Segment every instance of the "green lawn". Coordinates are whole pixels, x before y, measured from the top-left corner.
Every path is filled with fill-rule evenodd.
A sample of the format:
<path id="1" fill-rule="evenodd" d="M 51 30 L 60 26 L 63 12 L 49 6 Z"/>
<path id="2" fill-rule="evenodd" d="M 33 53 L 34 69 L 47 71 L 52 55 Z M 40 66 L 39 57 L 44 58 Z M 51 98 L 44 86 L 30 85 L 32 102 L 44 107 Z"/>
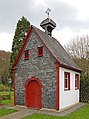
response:
<path id="1" fill-rule="evenodd" d="M 62 117 L 51 116 L 39 114 L 33 114 L 22 119 L 89 119 L 89 104 L 87 104 L 87 105 L 80 109 L 66 116 Z"/>
<path id="2" fill-rule="evenodd" d="M 0 117 L 6 115 L 10 114 L 11 113 L 16 112 L 16 110 L 11 109 L 7 109 L 4 108 L 0 109 Z M 11 100 L 1 100 L 0 104 L 4 105 L 13 104 L 14 100 L 14 92 L 12 90 L 10 94 L 11 94 Z M 0 92 L 0 95 L 7 94 L 8 96 L 9 92 L 7 91 L 3 92 Z"/>
<path id="3" fill-rule="evenodd" d="M 5 109 L 4 108 L 0 109 L 0 117 L 3 116 L 8 115 L 8 114 L 16 112 L 16 110 L 9 109 Z"/>
<path id="4" fill-rule="evenodd" d="M 22 119 L 89 119 L 89 104 L 88 104 L 82 108 L 81 109 L 74 112 L 66 116 L 62 117 L 51 116 L 39 114 L 33 114 Z M 0 116 L 7 115 L 7 114 L 15 112 L 16 110 L 9 109 L 9 110 L 2 108 L 4 109 L 0 109 Z M 11 92 L 11 99 L 9 103 L 9 100 L 3 100 L 2 99 L 1 104 L 13 104 L 14 94 L 14 92 Z M 8 92 L 3 92 L 3 93 L 8 94 Z M 2 92 L 0 92 L 1 95 Z"/>
<path id="5" fill-rule="evenodd" d="M 12 91 L 10 92 L 11 98 L 10 100 L 2 100 L 0 103 L 5 105 L 8 104 L 14 104 L 14 92 Z M 9 92 L 7 91 L 3 92 L 0 92 L 0 94 L 7 94 L 8 96 Z"/>

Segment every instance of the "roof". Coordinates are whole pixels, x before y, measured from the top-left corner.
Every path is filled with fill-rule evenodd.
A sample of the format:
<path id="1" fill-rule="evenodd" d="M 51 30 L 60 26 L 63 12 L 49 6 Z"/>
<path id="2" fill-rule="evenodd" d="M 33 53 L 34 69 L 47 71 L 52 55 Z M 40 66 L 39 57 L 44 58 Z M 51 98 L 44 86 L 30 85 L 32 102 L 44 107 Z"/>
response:
<path id="1" fill-rule="evenodd" d="M 52 19 L 48 18 L 44 20 L 43 20 L 40 25 L 41 26 L 43 26 L 50 23 L 52 25 L 55 27 L 56 27 L 56 24 Z"/>
<path id="2" fill-rule="evenodd" d="M 17 57 L 15 64 L 14 63 L 13 68 L 17 65 L 18 61 L 19 60 L 22 53 L 22 51 L 23 51 L 27 41 L 28 41 L 30 34 L 31 30 L 33 29 L 33 30 L 38 36 L 42 41 L 50 52 L 55 59 L 59 62 L 61 67 L 63 67 L 74 70 L 80 72 L 81 72 L 81 70 L 71 58 L 67 53 L 59 42 L 54 38 L 46 34 L 41 30 L 35 27 L 36 26 L 31 26 L 30 31 L 29 31 L 22 47 Z"/>

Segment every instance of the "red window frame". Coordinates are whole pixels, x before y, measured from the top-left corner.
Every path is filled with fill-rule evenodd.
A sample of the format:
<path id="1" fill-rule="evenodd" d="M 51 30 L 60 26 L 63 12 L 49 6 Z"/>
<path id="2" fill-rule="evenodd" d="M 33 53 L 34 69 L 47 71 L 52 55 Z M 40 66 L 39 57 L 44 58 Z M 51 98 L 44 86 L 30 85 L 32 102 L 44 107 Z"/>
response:
<path id="1" fill-rule="evenodd" d="M 64 90 L 70 90 L 70 73 L 68 72 L 64 72 Z"/>
<path id="2" fill-rule="evenodd" d="M 25 50 L 24 53 L 24 58 L 25 60 L 29 59 L 30 54 L 29 56 L 29 50 Z"/>
<path id="3" fill-rule="evenodd" d="M 80 78 L 79 74 L 75 74 L 75 90 L 78 90 L 80 87 Z"/>
<path id="4" fill-rule="evenodd" d="M 38 47 L 38 56 L 43 56 L 43 46 L 39 46 L 41 47 Z"/>

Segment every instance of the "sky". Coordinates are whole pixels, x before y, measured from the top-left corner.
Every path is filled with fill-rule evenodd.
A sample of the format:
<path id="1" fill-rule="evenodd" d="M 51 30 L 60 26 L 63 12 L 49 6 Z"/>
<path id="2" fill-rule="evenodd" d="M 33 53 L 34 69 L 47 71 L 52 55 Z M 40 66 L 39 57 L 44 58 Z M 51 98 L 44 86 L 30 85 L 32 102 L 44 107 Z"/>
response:
<path id="1" fill-rule="evenodd" d="M 30 22 L 33 25 L 39 28 L 40 28 L 40 25 L 41 21 L 47 18 L 47 14 L 44 12 L 48 9 L 46 8 L 50 8 L 51 10 L 50 14 L 50 18 L 55 21 L 57 25 L 53 32 L 52 36 L 56 38 L 62 45 L 65 45 L 71 40 L 78 35 L 80 36 L 89 34 L 89 0 L 0 0 L 0 50 L 11 51 L 12 43 L 14 35 L 15 29 L 16 29 L 16 25 L 19 19 L 23 16 L 27 18 Z"/>

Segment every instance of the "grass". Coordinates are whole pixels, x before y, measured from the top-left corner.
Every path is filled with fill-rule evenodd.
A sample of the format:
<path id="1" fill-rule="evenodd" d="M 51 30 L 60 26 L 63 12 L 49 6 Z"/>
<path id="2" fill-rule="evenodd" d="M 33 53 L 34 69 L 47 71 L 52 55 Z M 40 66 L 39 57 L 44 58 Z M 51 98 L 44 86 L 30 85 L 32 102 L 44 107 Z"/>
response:
<path id="1" fill-rule="evenodd" d="M 66 116 L 62 117 L 52 116 L 40 114 L 33 114 L 23 118 L 24 119 L 89 119 L 89 104 L 86 105 L 82 108 Z"/>
<path id="2" fill-rule="evenodd" d="M 7 100 L 3 100 L 2 99 L 1 104 L 5 105 L 8 104 L 14 104 L 14 92 L 12 91 L 10 92 L 11 96 L 11 97 L 10 101 L 9 99 Z M 5 92 L 0 92 L 0 94 L 7 94 L 8 96 L 9 92 L 7 91 L 3 91 Z"/>
<path id="3" fill-rule="evenodd" d="M 89 119 L 89 104 L 86 105 L 82 108 L 66 116 L 62 117 L 52 116 L 40 114 L 33 114 L 23 118 L 24 119 Z M 16 110 L 8 109 L 6 109 L 2 108 L 4 109 L 0 109 L 0 116 L 3 116 L 11 113 L 16 112 Z M 1 104 L 7 105 L 5 104 L 13 104 L 14 98 L 14 93 L 12 90 L 11 95 L 11 100 L 10 101 L 8 100 L 3 100 L 2 99 Z M 9 92 L 0 92 L 0 94 L 9 94 Z"/>
<path id="4" fill-rule="evenodd" d="M 3 108 L 1 109 L 0 110 L 0 117 L 3 116 L 8 115 L 8 114 L 16 112 L 16 110 L 8 109 Z"/>
<path id="5" fill-rule="evenodd" d="M 10 109 L 1 108 L 0 111 L 0 117 L 3 116 L 8 115 L 8 114 L 16 112 L 16 110 Z M 13 104 L 14 102 L 14 92 L 12 91 L 10 92 L 11 96 L 11 100 L 1 100 L 0 104 L 3 105 Z M 3 91 L 5 92 L 0 92 L 0 95 L 7 94 L 8 96 L 9 92 L 7 91 Z"/>

